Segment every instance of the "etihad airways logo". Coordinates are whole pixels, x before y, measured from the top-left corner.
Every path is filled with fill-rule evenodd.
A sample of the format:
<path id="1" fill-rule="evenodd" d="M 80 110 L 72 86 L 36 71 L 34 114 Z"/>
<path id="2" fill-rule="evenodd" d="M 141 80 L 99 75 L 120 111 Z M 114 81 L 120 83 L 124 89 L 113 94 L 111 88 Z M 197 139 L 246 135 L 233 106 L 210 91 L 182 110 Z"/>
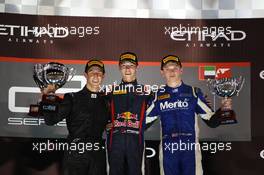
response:
<path id="1" fill-rule="evenodd" d="M 93 35 L 99 35 L 100 31 L 100 27 L 98 26 L 71 26 L 65 27 L 56 25 L 52 25 L 48 24 L 45 26 L 32 26 L 18 25 L 4 24 L 0 24 L 0 37 L 4 36 L 8 37 L 8 42 L 27 43 L 42 43 L 46 44 L 48 43 L 53 44 L 53 39 L 65 38 L 69 36 L 75 36 L 79 38 L 88 37 L 86 36 Z"/>
<path id="2" fill-rule="evenodd" d="M 264 70 L 262 70 L 259 74 L 260 78 L 264 80 Z"/>
<path id="3" fill-rule="evenodd" d="M 160 105 L 160 110 L 164 110 L 177 109 L 185 109 L 189 107 L 188 99 L 185 98 L 183 101 L 179 100 L 178 100 L 174 102 L 170 102 L 166 101 L 162 103 L 161 101 Z"/>
<path id="4" fill-rule="evenodd" d="M 231 26 L 193 26 L 189 24 L 185 25 L 180 24 L 176 26 L 164 26 L 164 34 L 174 41 L 182 42 L 186 42 L 186 47 L 230 47 L 232 42 L 245 40 L 246 36 L 247 36 L 245 31 L 234 29 L 233 30 Z"/>

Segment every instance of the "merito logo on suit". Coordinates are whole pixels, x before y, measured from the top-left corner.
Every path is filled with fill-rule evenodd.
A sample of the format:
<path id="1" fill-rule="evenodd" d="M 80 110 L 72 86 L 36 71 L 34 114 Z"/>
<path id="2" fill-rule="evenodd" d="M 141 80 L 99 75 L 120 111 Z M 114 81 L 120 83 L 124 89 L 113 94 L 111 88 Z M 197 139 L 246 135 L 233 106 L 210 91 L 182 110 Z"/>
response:
<path id="1" fill-rule="evenodd" d="M 160 105 L 160 109 L 163 110 L 175 109 L 182 108 L 188 108 L 189 104 L 187 99 L 183 100 L 185 101 L 178 100 L 174 102 L 167 102 L 169 101 L 161 102 Z"/>

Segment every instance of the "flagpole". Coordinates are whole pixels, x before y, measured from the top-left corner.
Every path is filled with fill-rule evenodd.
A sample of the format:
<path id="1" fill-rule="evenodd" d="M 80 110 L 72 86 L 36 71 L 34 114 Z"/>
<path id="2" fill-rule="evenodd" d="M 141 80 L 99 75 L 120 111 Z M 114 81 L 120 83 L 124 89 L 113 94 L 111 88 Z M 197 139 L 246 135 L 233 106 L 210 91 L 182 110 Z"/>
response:
<path id="1" fill-rule="evenodd" d="M 214 93 L 213 97 L 214 105 L 214 111 L 216 111 L 216 103 L 215 105 L 216 101 L 216 95 Z"/>

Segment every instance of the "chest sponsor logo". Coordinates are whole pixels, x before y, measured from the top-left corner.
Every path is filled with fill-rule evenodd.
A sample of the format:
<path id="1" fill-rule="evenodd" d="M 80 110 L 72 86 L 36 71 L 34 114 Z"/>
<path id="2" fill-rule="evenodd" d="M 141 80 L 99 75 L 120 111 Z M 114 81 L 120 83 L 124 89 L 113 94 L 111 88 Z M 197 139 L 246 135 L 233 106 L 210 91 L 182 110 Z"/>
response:
<path id="1" fill-rule="evenodd" d="M 178 88 L 177 88 L 172 91 L 174 93 L 178 93 Z"/>
<path id="2" fill-rule="evenodd" d="M 114 122 L 114 127 L 118 128 L 119 127 L 128 127 L 136 129 L 140 128 L 139 127 L 140 123 L 141 122 L 137 121 L 134 122 L 130 120 L 126 121 L 122 121 L 124 122 L 116 120 Z"/>
<path id="3" fill-rule="evenodd" d="M 97 98 L 97 94 L 91 94 L 91 98 Z"/>
<path id="4" fill-rule="evenodd" d="M 117 119 L 114 122 L 114 127 L 128 127 L 138 129 L 140 124 L 140 122 L 138 120 L 138 115 L 136 114 L 134 114 L 130 112 L 125 112 L 117 115 Z"/>
<path id="5" fill-rule="evenodd" d="M 166 94 L 158 96 L 158 100 L 161 100 L 170 98 L 170 94 Z"/>
<path id="6" fill-rule="evenodd" d="M 134 114 L 130 112 L 125 112 L 117 115 L 117 119 L 120 119 L 121 118 L 125 120 L 138 120 L 138 118 L 137 114 Z"/>
<path id="7" fill-rule="evenodd" d="M 184 99 L 182 102 L 182 100 L 178 100 L 174 102 L 170 102 L 166 101 L 167 102 L 160 103 L 160 110 L 164 110 L 175 109 L 185 109 L 189 107 L 188 99 Z"/>
<path id="8" fill-rule="evenodd" d="M 120 90 L 118 91 L 113 91 L 113 95 L 118 95 L 127 94 L 127 91 L 125 90 Z"/>

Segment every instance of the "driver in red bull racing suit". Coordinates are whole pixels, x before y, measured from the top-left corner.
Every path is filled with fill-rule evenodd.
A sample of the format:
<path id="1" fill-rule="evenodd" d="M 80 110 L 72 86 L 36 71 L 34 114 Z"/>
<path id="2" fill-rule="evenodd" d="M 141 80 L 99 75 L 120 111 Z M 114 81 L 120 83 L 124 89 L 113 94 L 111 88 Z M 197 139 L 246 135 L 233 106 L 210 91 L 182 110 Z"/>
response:
<path id="1" fill-rule="evenodd" d="M 111 122 L 113 126 L 108 135 L 108 158 L 110 169 L 109 171 L 110 175 L 142 175 L 144 162 L 143 154 L 144 150 L 144 141 L 145 117 L 145 113 L 148 95 L 144 93 L 144 86 L 137 83 L 136 76 L 136 72 L 138 64 L 137 58 L 134 53 L 127 52 L 120 55 L 119 67 L 122 77 L 122 81 L 119 85 L 114 87 L 110 95 L 111 117 Z"/>

